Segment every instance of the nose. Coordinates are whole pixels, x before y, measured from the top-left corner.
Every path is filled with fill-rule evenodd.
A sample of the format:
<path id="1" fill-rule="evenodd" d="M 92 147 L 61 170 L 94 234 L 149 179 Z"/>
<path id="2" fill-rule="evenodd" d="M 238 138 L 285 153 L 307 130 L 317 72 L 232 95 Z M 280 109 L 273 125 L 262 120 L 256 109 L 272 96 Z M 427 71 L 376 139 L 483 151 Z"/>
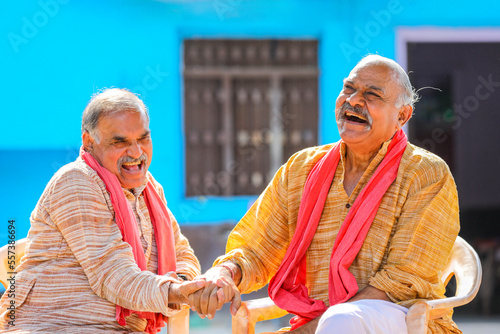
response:
<path id="1" fill-rule="evenodd" d="M 128 156 L 129 156 L 135 159 L 139 158 L 142 155 L 143 151 L 141 147 L 138 142 L 135 142 L 129 146 L 127 152 Z"/>
<path id="2" fill-rule="evenodd" d="M 357 105 L 363 107 L 364 107 L 365 101 L 361 93 L 362 92 L 356 91 L 348 97 L 347 97 L 346 101 L 353 107 L 354 107 Z"/>

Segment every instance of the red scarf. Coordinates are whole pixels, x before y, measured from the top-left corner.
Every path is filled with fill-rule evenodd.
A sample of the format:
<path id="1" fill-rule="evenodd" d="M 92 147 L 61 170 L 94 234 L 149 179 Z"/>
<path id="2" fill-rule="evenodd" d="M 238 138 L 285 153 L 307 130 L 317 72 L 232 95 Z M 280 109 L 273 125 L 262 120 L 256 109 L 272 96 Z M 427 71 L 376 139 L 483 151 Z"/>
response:
<path id="1" fill-rule="evenodd" d="M 306 252 L 312 240 L 319 222 L 340 158 L 340 141 L 316 163 L 307 177 L 298 214 L 296 231 L 293 236 L 282 263 L 276 274 L 269 283 L 269 295 L 278 307 L 297 315 L 291 321 L 292 329 L 299 327 L 324 313 L 327 308 L 323 301 L 310 298 L 306 285 Z M 403 131 L 399 130 L 394 136 L 388 148 L 386 155 L 369 181 L 357 197 L 340 229 L 334 244 L 330 261 L 329 278 L 329 303 L 333 305 L 347 301 L 357 293 L 358 287 L 355 277 L 350 273 L 349 268 L 361 248 L 381 202 L 383 196 L 396 178 L 400 162 L 407 144 L 407 138 Z"/>
<path id="2" fill-rule="evenodd" d="M 139 235 L 139 230 L 134 213 L 129 203 L 124 194 L 120 183 L 117 177 L 107 169 L 101 166 L 93 156 L 82 149 L 81 154 L 83 159 L 98 175 L 105 184 L 110 196 L 115 213 L 115 220 L 121 232 L 124 241 L 128 243 L 132 248 L 134 258 L 139 268 L 143 271 L 147 270 L 147 264 L 143 249 Z M 151 182 L 148 182 L 143 192 L 153 227 L 158 253 L 158 275 L 163 275 L 168 272 L 176 270 L 175 246 L 172 227 L 167 209 Z M 125 318 L 135 313 L 141 318 L 147 320 L 147 324 L 146 331 L 151 334 L 159 332 L 160 328 L 164 326 L 164 316 L 160 313 L 134 311 L 126 309 L 116 304 L 116 320 L 122 326 L 126 326 L 126 322 Z"/>

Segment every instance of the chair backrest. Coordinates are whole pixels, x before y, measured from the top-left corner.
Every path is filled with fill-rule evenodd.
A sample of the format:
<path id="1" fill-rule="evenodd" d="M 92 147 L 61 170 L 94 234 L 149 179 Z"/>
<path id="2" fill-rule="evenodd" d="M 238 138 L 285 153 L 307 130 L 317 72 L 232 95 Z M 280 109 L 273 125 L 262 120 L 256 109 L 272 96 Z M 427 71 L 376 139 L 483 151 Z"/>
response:
<path id="1" fill-rule="evenodd" d="M 9 285 L 8 278 L 13 274 L 8 274 L 14 272 L 25 253 L 26 243 L 26 238 L 22 239 L 16 240 L 15 245 L 9 244 L 5 245 L 0 248 L 0 282 L 7 290 Z"/>
<path id="2" fill-rule="evenodd" d="M 447 266 L 443 271 L 442 281 L 446 286 L 453 275 L 455 276 L 456 284 L 456 293 L 454 297 L 447 298 L 446 300 L 453 302 L 455 307 L 467 304 L 475 297 L 480 287 L 482 275 L 482 270 L 479 257 L 473 248 L 462 238 L 458 236 L 453 247 Z"/>

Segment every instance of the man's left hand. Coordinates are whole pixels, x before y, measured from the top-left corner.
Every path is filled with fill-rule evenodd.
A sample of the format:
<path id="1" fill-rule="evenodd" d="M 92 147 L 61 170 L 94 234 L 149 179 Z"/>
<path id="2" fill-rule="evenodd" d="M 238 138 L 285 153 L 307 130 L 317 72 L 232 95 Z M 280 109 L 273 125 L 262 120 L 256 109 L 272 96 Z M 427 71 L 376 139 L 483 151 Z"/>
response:
<path id="1" fill-rule="evenodd" d="M 241 299 L 239 291 L 236 286 L 227 269 L 223 267 L 213 267 L 203 275 L 194 279 L 207 281 L 204 289 L 197 291 L 189 296 L 189 303 L 193 311 L 197 311 L 201 318 L 207 317 L 211 319 L 215 316 L 215 312 L 221 309 L 224 304 L 231 301 L 230 311 L 234 316 L 241 305 Z"/>
<path id="2" fill-rule="evenodd" d="M 196 281 L 180 281 L 180 283 L 174 282 L 170 283 L 168 299 L 169 303 L 180 304 L 187 304 L 189 300 L 188 296 L 201 289 L 205 286 L 205 282 L 201 280 Z"/>

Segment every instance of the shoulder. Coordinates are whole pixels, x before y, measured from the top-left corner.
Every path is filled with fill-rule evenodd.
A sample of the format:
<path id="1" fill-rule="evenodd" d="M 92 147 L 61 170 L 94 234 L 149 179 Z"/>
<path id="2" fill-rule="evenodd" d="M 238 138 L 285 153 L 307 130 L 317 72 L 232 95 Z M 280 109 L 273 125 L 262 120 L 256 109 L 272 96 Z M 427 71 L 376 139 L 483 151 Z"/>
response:
<path id="1" fill-rule="evenodd" d="M 148 180 L 159 193 L 163 193 L 163 188 L 161 184 L 157 181 L 156 180 L 151 173 L 151 172 L 148 171 L 147 174 L 147 178 Z"/>
<path id="2" fill-rule="evenodd" d="M 402 158 L 400 168 L 399 174 L 405 178 L 410 179 L 419 183 L 421 188 L 429 184 L 438 182 L 448 178 L 452 178 L 451 172 L 445 161 L 440 157 L 435 154 L 415 145 L 408 143 Z"/>
<path id="3" fill-rule="evenodd" d="M 147 174 L 147 179 L 152 183 L 155 188 L 162 188 L 161 184 L 157 181 L 156 180 L 153 176 L 151 172 L 148 171 Z"/>
<path id="4" fill-rule="evenodd" d="M 443 170 L 443 172 L 449 172 L 449 168 L 445 161 L 442 158 L 435 154 L 415 145 L 408 143 L 407 148 L 406 148 L 402 159 L 411 164 L 415 168 L 429 168 L 439 170 Z"/>
<path id="5" fill-rule="evenodd" d="M 286 170 L 291 171 L 305 170 L 309 170 L 336 144 L 334 143 L 306 148 L 296 153 L 290 157 L 286 164 Z"/>
<path id="6" fill-rule="evenodd" d="M 147 173 L 147 177 L 148 181 L 152 184 L 154 188 L 159 195 L 160 197 L 165 203 L 166 205 L 166 201 L 163 188 L 161 184 L 157 181 L 156 180 L 151 173 L 151 172 L 148 171 Z"/>
<path id="7" fill-rule="evenodd" d="M 96 172 L 85 163 L 81 158 L 77 158 L 77 160 L 62 167 L 57 171 L 49 182 L 45 190 L 51 194 L 68 194 L 78 192 L 88 193 L 89 192 L 106 192 L 105 184 L 99 177 Z"/>

